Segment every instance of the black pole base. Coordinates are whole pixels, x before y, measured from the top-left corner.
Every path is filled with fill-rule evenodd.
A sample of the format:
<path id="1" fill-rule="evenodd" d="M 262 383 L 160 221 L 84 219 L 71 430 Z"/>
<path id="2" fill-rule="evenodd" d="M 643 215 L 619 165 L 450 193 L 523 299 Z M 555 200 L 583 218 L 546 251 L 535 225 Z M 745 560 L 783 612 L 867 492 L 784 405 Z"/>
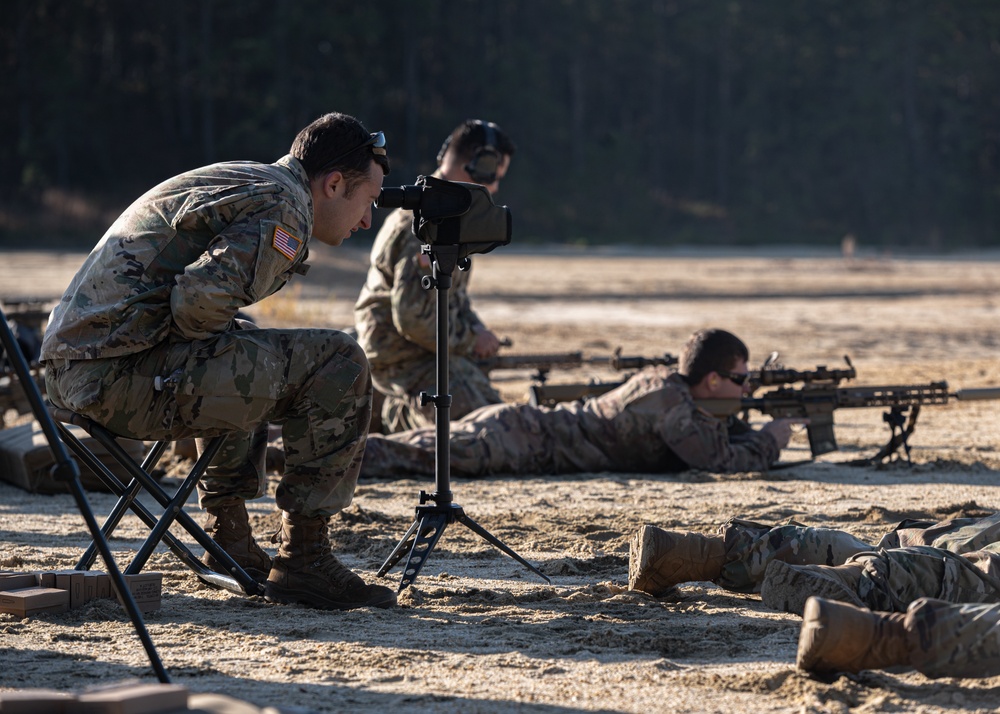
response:
<path id="1" fill-rule="evenodd" d="M 378 571 L 378 576 L 385 576 L 402 558 L 404 553 L 409 549 L 409 553 L 398 590 L 399 593 L 414 582 L 417 576 L 448 525 L 457 521 L 468 528 L 549 583 L 551 580 L 509 547 L 468 516 L 462 507 L 453 503 L 445 505 L 421 505 L 416 507 L 416 518 L 395 548 Z"/>

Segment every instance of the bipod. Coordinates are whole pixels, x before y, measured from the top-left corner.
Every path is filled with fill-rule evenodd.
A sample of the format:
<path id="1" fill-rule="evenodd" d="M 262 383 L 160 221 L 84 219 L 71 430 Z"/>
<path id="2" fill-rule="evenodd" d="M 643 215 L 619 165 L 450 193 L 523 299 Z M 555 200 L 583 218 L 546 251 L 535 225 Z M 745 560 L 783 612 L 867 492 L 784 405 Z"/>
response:
<path id="1" fill-rule="evenodd" d="M 889 441 L 874 455 L 870 457 L 847 462 L 850 466 L 878 466 L 903 460 L 898 453 L 902 447 L 907 465 L 912 467 L 911 450 L 908 440 L 913 433 L 920 410 L 920 405 L 916 404 L 911 407 L 901 406 L 894 406 L 882 415 L 883 420 L 889 427 L 891 434 Z M 905 410 L 910 409 L 909 418 L 907 421 Z"/>
<path id="2" fill-rule="evenodd" d="M 54 478 L 67 483 L 96 546 L 105 564 L 113 586 L 128 615 L 145 650 L 157 679 L 162 683 L 169 683 L 170 679 L 155 648 L 134 598 L 125 581 L 111 553 L 109 545 L 96 520 L 81 483 L 79 466 L 69 453 L 58 433 L 56 424 L 47 409 L 37 385 L 33 379 L 29 366 L 8 324 L 2 309 L 0 309 L 0 344 L 4 348 L 31 406 L 31 411 L 39 423 L 56 462 L 52 471 Z"/>
<path id="3" fill-rule="evenodd" d="M 456 239 L 456 244 L 439 246 L 424 245 L 422 251 L 432 256 L 432 275 L 422 278 L 423 288 L 437 290 L 436 309 L 436 395 L 420 394 L 422 404 L 433 403 L 435 408 L 436 441 L 435 446 L 435 491 L 429 494 L 421 490 L 415 519 L 377 573 L 380 577 L 386 575 L 401 559 L 408 549 L 407 560 L 397 593 L 413 583 L 449 524 L 459 522 L 520 563 L 549 583 L 550 579 L 468 516 L 462 507 L 454 503 L 450 483 L 450 418 L 451 396 L 449 392 L 448 295 L 454 268 L 469 269 L 469 259 L 462 254 L 462 247 Z"/>

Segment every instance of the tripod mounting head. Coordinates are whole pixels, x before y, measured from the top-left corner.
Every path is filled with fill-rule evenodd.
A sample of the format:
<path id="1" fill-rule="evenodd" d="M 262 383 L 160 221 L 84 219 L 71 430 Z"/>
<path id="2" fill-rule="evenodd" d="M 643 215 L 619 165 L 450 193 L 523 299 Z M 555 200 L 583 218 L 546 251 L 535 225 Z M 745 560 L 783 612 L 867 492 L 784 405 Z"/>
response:
<path id="1" fill-rule="evenodd" d="M 432 254 L 437 246 L 456 246 L 459 261 L 473 253 L 486 253 L 511 241 L 512 223 L 510 210 L 505 206 L 496 206 L 488 190 L 479 184 L 449 181 L 431 176 L 420 176 L 415 184 L 382 189 L 374 205 L 378 208 L 401 208 L 414 211 L 413 234 L 424 244 L 430 245 Z"/>

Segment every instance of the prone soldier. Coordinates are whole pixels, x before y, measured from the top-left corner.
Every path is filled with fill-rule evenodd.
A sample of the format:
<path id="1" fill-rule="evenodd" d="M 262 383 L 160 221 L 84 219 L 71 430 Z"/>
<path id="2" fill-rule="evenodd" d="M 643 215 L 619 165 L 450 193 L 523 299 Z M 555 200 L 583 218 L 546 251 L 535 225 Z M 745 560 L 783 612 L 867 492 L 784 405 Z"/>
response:
<path id="1" fill-rule="evenodd" d="M 992 673 L 1000 672 L 1000 513 L 981 518 L 960 518 L 939 522 L 905 520 L 872 545 L 839 530 L 793 524 L 771 526 L 734 519 L 721 526 L 717 535 L 669 531 L 643 525 L 630 543 L 629 587 L 660 597 L 678 583 L 707 580 L 736 592 L 758 592 L 767 607 L 804 615 L 798 658 L 799 666 L 810 671 L 853 671 L 909 664 L 929 676 L 984 676 L 978 666 L 978 655 L 991 662 Z"/>
<path id="2" fill-rule="evenodd" d="M 699 468 L 720 472 L 765 470 L 776 461 L 788 442 L 795 419 L 776 419 L 756 431 L 737 419 L 722 420 L 697 407 L 694 399 L 739 398 L 748 387 L 748 350 L 741 340 L 727 331 L 712 329 L 695 332 L 683 348 L 677 373 L 665 365 L 647 366 L 614 390 L 587 402 L 562 404 L 555 407 L 505 404 L 486 406 L 451 424 L 451 472 L 468 477 L 495 474 L 554 474 L 597 471 L 663 473 Z M 436 430 L 430 427 L 383 436 L 370 435 L 361 476 L 391 478 L 411 474 L 434 475 Z"/>

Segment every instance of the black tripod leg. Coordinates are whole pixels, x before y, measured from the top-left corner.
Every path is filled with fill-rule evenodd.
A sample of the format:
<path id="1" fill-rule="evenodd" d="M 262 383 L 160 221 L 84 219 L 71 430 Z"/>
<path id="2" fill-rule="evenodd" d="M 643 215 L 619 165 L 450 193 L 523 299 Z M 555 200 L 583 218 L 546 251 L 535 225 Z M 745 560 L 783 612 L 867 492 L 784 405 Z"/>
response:
<path id="1" fill-rule="evenodd" d="M 443 533 L 449 521 L 448 513 L 424 513 L 420 519 L 417 533 L 404 568 L 398 592 L 400 592 L 408 586 L 415 580 L 426 561 L 427 557 L 433 549 Z"/>
<path id="2" fill-rule="evenodd" d="M 413 522 L 392 552 L 377 572 L 377 576 L 381 577 L 387 574 L 401 559 L 405 552 L 411 544 L 410 539 L 417 530 L 420 523 L 420 517 Z"/>
<path id="3" fill-rule="evenodd" d="M 539 576 L 548 583 L 551 583 L 550 578 L 542 573 L 505 544 L 486 530 L 472 519 L 465 514 L 464 511 L 460 511 L 454 518 L 515 560 L 520 563 Z"/>

